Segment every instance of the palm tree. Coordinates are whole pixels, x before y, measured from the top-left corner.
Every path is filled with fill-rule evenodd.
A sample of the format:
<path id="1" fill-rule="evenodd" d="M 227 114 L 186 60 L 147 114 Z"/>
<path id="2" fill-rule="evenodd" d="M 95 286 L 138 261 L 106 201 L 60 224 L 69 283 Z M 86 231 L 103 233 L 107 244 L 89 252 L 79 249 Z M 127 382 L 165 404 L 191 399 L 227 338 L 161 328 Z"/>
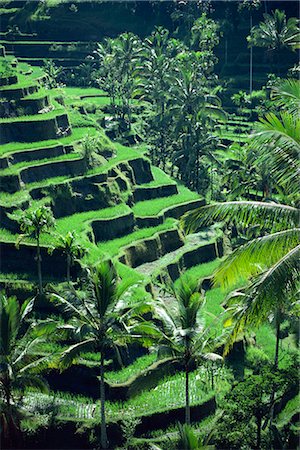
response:
<path id="1" fill-rule="evenodd" d="M 271 229 L 270 233 L 254 239 L 234 251 L 226 260 L 215 274 L 215 283 L 227 288 L 232 287 L 242 280 L 253 276 L 253 281 L 247 287 L 245 291 L 234 294 L 235 299 L 241 301 L 233 307 L 234 328 L 228 341 L 227 349 L 247 326 L 257 326 L 264 322 L 277 305 L 281 305 L 286 296 L 293 296 L 297 287 L 297 276 L 299 272 L 298 260 L 300 255 L 300 247 L 299 243 L 300 231 L 298 227 L 299 211 L 296 207 L 273 203 L 237 201 L 205 206 L 183 218 L 184 227 L 190 231 L 196 226 L 205 226 L 215 222 L 224 221 L 238 224 L 243 226 L 256 225 L 267 232 Z"/>
<path id="2" fill-rule="evenodd" d="M 74 264 L 75 261 L 83 257 L 86 251 L 80 244 L 77 237 L 75 232 L 70 231 L 64 236 L 60 235 L 58 238 L 58 241 L 55 248 L 61 251 L 66 257 L 66 265 L 67 263 L 66 272 L 66 276 L 68 284 L 70 284 L 71 277 L 70 274 L 71 268 Z"/>
<path id="3" fill-rule="evenodd" d="M 256 225 L 261 233 L 260 237 L 253 239 L 231 253 L 215 274 L 215 283 L 227 288 L 233 287 L 236 283 L 251 277 L 251 283 L 242 291 L 235 292 L 230 302 L 232 317 L 227 323 L 233 325 L 232 331 L 229 337 L 226 350 L 246 328 L 258 326 L 267 319 L 271 313 L 277 315 L 276 326 L 276 345 L 274 363 L 275 368 L 278 362 L 278 349 L 280 330 L 280 318 L 286 307 L 286 299 L 293 303 L 297 292 L 299 275 L 300 238 L 299 217 L 299 210 L 297 206 L 266 202 L 233 201 L 205 206 L 186 215 L 183 219 L 183 226 L 188 231 L 192 231 L 195 227 L 206 226 L 212 223 L 221 221 L 238 224 L 246 227 Z M 298 186 L 297 179 L 300 164 L 298 157 L 300 146 L 299 138 L 300 122 L 295 115 L 288 113 L 282 113 L 279 117 L 272 113 L 262 120 L 256 133 L 253 137 L 253 145 L 259 152 L 259 160 L 264 161 L 267 157 L 272 176 L 286 192 L 292 196 L 297 193 Z"/>
<path id="4" fill-rule="evenodd" d="M 189 377 L 191 362 L 198 362 L 209 359 L 222 359 L 220 356 L 209 352 L 214 344 L 212 340 L 209 336 L 209 329 L 204 327 L 201 312 L 204 302 L 204 300 L 199 291 L 199 286 L 198 282 L 185 279 L 180 281 L 180 285 L 174 291 L 176 301 L 173 306 L 162 300 L 154 304 L 154 310 L 159 321 L 154 327 L 158 334 L 154 337 L 158 342 L 160 354 L 166 356 L 166 355 L 182 362 L 185 369 L 185 424 L 190 425 L 190 410 Z"/>
<path id="5" fill-rule="evenodd" d="M 99 352 L 100 356 L 100 391 L 101 413 L 101 446 L 105 449 L 108 445 L 106 426 L 105 405 L 105 369 L 104 362 L 107 351 L 115 351 L 118 357 L 120 357 L 119 346 L 126 345 L 129 339 L 134 338 L 130 334 L 130 324 L 133 324 L 135 315 L 142 314 L 147 310 L 147 306 L 142 303 L 131 309 L 121 297 L 125 289 L 125 287 L 118 284 L 115 269 L 105 262 L 95 268 L 88 269 L 88 282 L 87 295 L 70 299 L 66 299 L 54 293 L 51 297 L 51 301 L 60 308 L 70 319 L 68 326 L 68 330 L 73 330 L 75 337 L 78 341 L 62 353 L 60 364 L 61 369 L 67 369 L 77 357 L 84 352 Z"/>
<path id="6" fill-rule="evenodd" d="M 247 39 L 250 45 L 250 49 L 254 46 L 267 48 L 271 51 L 279 51 L 282 49 L 286 49 L 295 50 L 300 48 L 300 37 L 299 20 L 296 18 L 291 18 L 287 20 L 285 12 L 277 9 L 271 13 L 273 14 L 264 14 L 264 22 L 260 22 L 259 25 L 252 28 L 250 34 Z"/>
<path id="7" fill-rule="evenodd" d="M 145 120 L 147 127 L 147 132 L 146 136 L 151 146 L 151 158 L 153 163 L 161 164 L 164 170 L 166 166 L 166 163 L 169 159 L 169 152 L 171 145 L 171 135 L 173 124 L 172 106 L 173 100 L 171 90 L 175 75 L 175 66 L 173 50 L 170 40 L 168 38 L 168 31 L 159 26 L 144 43 L 143 60 L 139 71 L 140 77 L 136 91 L 140 96 L 142 100 L 146 101 L 147 109 Z M 179 52 L 180 46 L 175 50 Z"/>
<path id="8" fill-rule="evenodd" d="M 20 228 L 23 233 L 19 238 L 17 246 L 24 236 L 32 238 L 35 240 L 37 248 L 36 251 L 36 255 L 38 278 L 38 285 L 39 293 L 43 295 L 43 286 L 41 265 L 42 257 L 41 259 L 40 239 L 42 233 L 48 233 L 54 228 L 55 224 L 54 218 L 51 209 L 47 207 L 43 206 L 33 210 L 29 209 L 25 211 L 19 220 Z"/>
<path id="9" fill-rule="evenodd" d="M 249 29 L 251 32 L 253 25 L 253 12 L 259 8 L 260 6 L 260 0 L 243 0 L 243 1 L 239 3 L 238 9 L 240 10 L 245 9 L 249 11 Z M 254 46 L 250 45 L 250 53 L 249 74 L 249 92 L 250 96 L 252 94 L 253 86 L 253 47 Z"/>
<path id="10" fill-rule="evenodd" d="M 198 57 L 191 54 L 186 54 L 181 58 L 180 69 L 173 85 L 175 103 L 172 112 L 176 119 L 176 124 L 174 132 L 174 141 L 179 142 L 179 149 L 173 154 L 173 160 L 178 167 L 183 176 L 183 180 L 191 187 L 198 190 L 200 165 L 204 156 L 212 162 L 218 164 L 218 159 L 212 154 L 218 144 L 212 134 L 212 126 L 216 119 L 224 121 L 227 117 L 225 112 L 221 109 L 221 101 L 213 92 L 209 92 L 198 67 Z"/>
<path id="11" fill-rule="evenodd" d="M 23 392 L 25 388 L 30 387 L 38 388 L 43 391 L 47 390 L 47 385 L 43 379 L 39 374 L 42 369 L 48 366 L 50 359 L 49 355 L 41 357 L 36 356 L 44 335 L 49 337 L 49 333 L 55 329 L 55 323 L 51 320 L 38 323 L 34 322 L 28 324 L 27 320 L 34 306 L 34 300 L 27 301 L 21 306 L 15 297 L 8 298 L 1 294 L 0 297 L 0 396 L 4 403 L 4 406 L 0 417 L 4 432 L 7 436 L 8 442 L 16 438 L 19 433 L 19 427 L 18 420 L 20 415 L 14 401 L 14 391 Z"/>

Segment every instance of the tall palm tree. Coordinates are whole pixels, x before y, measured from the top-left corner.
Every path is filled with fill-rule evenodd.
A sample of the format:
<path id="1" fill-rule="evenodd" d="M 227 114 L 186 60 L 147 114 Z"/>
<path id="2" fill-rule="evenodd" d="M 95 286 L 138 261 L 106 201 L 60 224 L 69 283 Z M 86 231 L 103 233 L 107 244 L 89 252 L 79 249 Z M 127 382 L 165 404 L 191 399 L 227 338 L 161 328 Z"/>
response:
<path id="1" fill-rule="evenodd" d="M 200 362 L 207 359 L 222 359 L 220 356 L 209 352 L 215 344 L 209 336 L 209 329 L 205 328 L 201 312 L 204 302 L 204 300 L 199 291 L 199 284 L 195 281 L 184 279 L 174 291 L 176 301 L 173 305 L 162 300 L 154 304 L 154 310 L 158 319 L 157 325 L 154 327 L 158 334 L 153 336 L 158 342 L 160 354 L 171 357 L 182 362 L 185 369 L 185 424 L 190 425 L 190 408 L 189 377 L 191 362 Z"/>
<path id="2" fill-rule="evenodd" d="M 67 369 L 77 357 L 84 352 L 100 352 L 100 390 L 101 412 L 101 445 L 104 449 L 108 448 L 105 408 L 105 370 L 104 361 L 108 351 L 115 351 L 120 358 L 119 347 L 126 344 L 133 337 L 130 333 L 130 327 L 133 323 L 136 315 L 144 313 L 147 309 L 147 305 L 142 302 L 131 309 L 121 297 L 124 292 L 125 287 L 118 284 L 115 269 L 105 262 L 95 268 L 88 269 L 87 279 L 87 291 L 85 296 L 78 296 L 68 299 L 55 294 L 51 295 L 51 301 L 65 313 L 69 319 L 68 330 L 73 330 L 73 334 L 77 342 L 64 351 L 61 357 L 60 365 L 61 369 Z"/>
<path id="3" fill-rule="evenodd" d="M 55 248 L 62 251 L 62 252 L 66 257 L 66 276 L 68 284 L 70 284 L 71 278 L 70 271 L 71 273 L 71 268 L 76 260 L 84 256 L 86 251 L 79 243 L 75 232 L 70 231 L 64 236 L 60 235 L 58 238 L 58 241 Z"/>
<path id="4" fill-rule="evenodd" d="M 4 404 L 3 408 L 0 415 L 0 423 L 6 438 L 10 441 L 19 434 L 19 425 L 18 420 L 19 416 L 14 399 L 14 391 L 23 392 L 25 388 L 34 387 L 43 391 L 47 391 L 47 384 L 40 375 L 40 371 L 44 368 L 48 366 L 50 359 L 49 355 L 41 357 L 36 356 L 40 345 L 44 337 L 49 337 L 49 333 L 55 329 L 55 324 L 52 320 L 38 323 L 34 321 L 29 324 L 28 319 L 34 307 L 34 300 L 27 301 L 21 306 L 15 297 L 8 298 L 2 294 L 0 296 L 0 397 Z M 18 446 L 16 442 L 13 443 Z"/>
<path id="5" fill-rule="evenodd" d="M 272 14 L 264 14 L 264 22 L 260 22 L 258 26 L 253 27 L 248 38 L 249 43 L 255 46 L 267 48 L 271 50 L 278 50 L 283 48 L 287 48 L 293 50 L 299 49 L 300 45 L 300 38 L 299 19 L 292 17 L 294 18 L 287 19 L 284 11 L 276 9 Z"/>
<path id="6" fill-rule="evenodd" d="M 17 246 L 24 236 L 29 237 L 34 239 L 36 243 L 36 255 L 38 278 L 38 285 L 39 293 L 43 295 L 43 285 L 41 263 L 42 262 L 40 245 L 41 233 L 49 233 L 53 229 L 55 225 L 55 221 L 52 212 L 50 208 L 43 206 L 33 210 L 29 209 L 25 211 L 22 215 L 19 220 L 20 228 L 23 233 L 19 238 L 17 244 Z"/>
<path id="7" fill-rule="evenodd" d="M 296 18 L 287 19 L 284 11 L 276 9 L 272 14 L 264 14 L 264 22 L 260 22 L 258 26 L 251 28 L 250 34 L 247 39 L 250 45 L 250 49 L 254 46 L 266 48 L 269 50 L 278 54 L 278 51 L 285 49 L 296 50 L 300 48 L 300 35 L 299 20 Z"/>
<path id="8" fill-rule="evenodd" d="M 220 100 L 213 92 L 209 92 L 206 83 L 201 75 L 198 68 L 198 57 L 191 54 L 186 54 L 181 59 L 180 67 L 173 86 L 175 105 L 171 113 L 176 117 L 176 123 L 174 131 L 174 141 L 179 142 L 180 148 L 173 154 L 173 160 L 183 174 L 184 181 L 193 188 L 198 190 L 199 176 L 200 165 L 204 156 L 208 158 L 211 162 L 218 164 L 217 158 L 213 155 L 213 151 L 217 146 L 216 138 L 212 134 L 212 124 L 214 124 L 216 119 L 223 121 L 227 118 L 226 114 L 222 109 Z"/>
<path id="9" fill-rule="evenodd" d="M 243 0 L 243 1 L 239 3 L 238 9 L 241 10 L 245 9 L 248 10 L 249 14 L 249 29 L 251 32 L 253 25 L 253 12 L 259 8 L 260 6 L 260 0 Z M 252 94 L 253 86 L 253 47 L 254 46 L 250 45 L 250 52 L 249 73 L 249 92 L 250 96 Z"/>

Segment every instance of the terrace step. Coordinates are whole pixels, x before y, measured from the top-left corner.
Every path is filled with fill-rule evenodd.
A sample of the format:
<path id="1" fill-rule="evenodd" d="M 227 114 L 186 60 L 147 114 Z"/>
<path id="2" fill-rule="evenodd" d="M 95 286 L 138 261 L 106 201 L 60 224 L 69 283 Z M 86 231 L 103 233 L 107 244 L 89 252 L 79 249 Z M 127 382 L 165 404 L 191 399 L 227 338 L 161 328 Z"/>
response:
<path id="1" fill-rule="evenodd" d="M 139 228 L 150 227 L 159 225 L 163 223 L 165 219 L 169 217 L 177 219 L 182 216 L 186 212 L 198 208 L 205 205 L 205 199 L 199 199 L 177 204 L 169 207 L 161 211 L 158 215 L 152 216 L 136 216 L 136 223 Z"/>
<path id="2" fill-rule="evenodd" d="M 24 150 L 13 152 L 6 156 L 7 157 L 0 158 L 0 168 L 5 168 L 12 164 L 16 164 L 22 162 L 28 161 L 28 162 L 40 160 L 48 158 L 53 158 L 67 153 L 65 147 L 61 145 L 56 145 L 51 147 L 41 148 L 30 150 Z"/>
<path id="3" fill-rule="evenodd" d="M 154 260 L 135 267 L 137 271 L 145 276 L 158 278 L 160 282 L 165 282 L 167 277 L 170 281 L 175 281 L 185 269 L 190 268 L 201 263 L 209 262 L 223 255 L 223 249 L 222 240 L 217 238 L 215 229 L 211 228 L 206 231 L 202 231 L 198 233 L 192 234 L 187 236 L 184 245 L 174 250 L 167 253 L 159 259 Z"/>
<path id="4" fill-rule="evenodd" d="M 20 177 L 22 182 L 27 183 L 36 182 L 44 180 L 48 178 L 60 176 L 71 176 L 83 175 L 86 170 L 87 170 L 86 165 L 84 158 L 77 158 L 75 159 L 67 159 L 56 161 L 48 162 L 46 163 L 28 167 L 25 168 L 20 171 Z"/>
<path id="5" fill-rule="evenodd" d="M 120 216 L 105 219 L 101 219 L 93 220 L 91 224 L 96 244 L 98 242 L 110 240 L 119 237 L 123 236 L 132 232 L 135 225 L 135 221 L 134 216 L 132 212 L 128 212 Z"/>
<path id="6" fill-rule="evenodd" d="M 34 84 L 23 87 L 18 84 L 14 85 L 10 85 L 8 89 L 4 87 L 0 88 L 0 97 L 9 100 L 18 100 L 26 96 L 37 92 L 39 88 L 38 84 Z"/>
<path id="7" fill-rule="evenodd" d="M 62 129 L 66 136 L 71 134 L 71 128 L 69 122 L 67 113 L 59 113 L 53 117 L 47 119 L 48 116 L 35 118 L 30 120 L 20 119 L 20 118 L 8 121 L 4 121 L 0 122 L 0 143 L 3 144 L 16 141 L 23 142 L 33 142 L 58 138 Z"/>
<path id="8" fill-rule="evenodd" d="M 184 246 L 184 240 L 177 228 L 168 230 L 157 233 L 152 237 L 140 240 L 131 245 L 127 246 L 122 249 L 122 254 L 119 258 L 120 262 L 134 268 L 138 268 L 142 265 L 156 261 L 163 256 Z"/>
<path id="9" fill-rule="evenodd" d="M 169 183 L 171 184 L 166 184 L 164 185 L 151 187 L 147 186 L 143 187 L 144 186 L 135 187 L 134 191 L 133 192 L 134 200 L 135 202 L 153 199 L 158 198 L 165 197 L 178 194 L 177 184 L 173 183 Z"/>

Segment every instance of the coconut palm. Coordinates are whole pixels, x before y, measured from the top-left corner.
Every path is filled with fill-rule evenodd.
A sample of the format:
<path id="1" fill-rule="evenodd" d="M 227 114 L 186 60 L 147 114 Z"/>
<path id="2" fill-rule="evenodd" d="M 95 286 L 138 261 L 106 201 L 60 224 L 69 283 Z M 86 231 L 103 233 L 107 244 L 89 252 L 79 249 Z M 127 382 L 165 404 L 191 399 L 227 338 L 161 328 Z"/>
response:
<path id="1" fill-rule="evenodd" d="M 43 295 L 43 285 L 41 263 L 42 262 L 40 245 L 41 233 L 48 233 L 54 228 L 55 224 L 54 218 L 51 209 L 47 207 L 43 206 L 33 210 L 29 209 L 24 212 L 19 219 L 20 227 L 23 234 L 19 237 L 17 245 L 26 236 L 34 239 L 36 243 L 36 255 L 38 278 L 38 285 L 39 293 Z"/>
<path id="2" fill-rule="evenodd" d="M 133 308 L 129 308 L 125 301 L 121 299 L 124 289 L 118 284 L 115 270 L 106 262 L 94 268 L 88 269 L 87 280 L 88 285 L 86 295 L 68 299 L 55 294 L 51 295 L 51 302 L 62 310 L 70 319 L 67 330 L 72 331 L 77 342 L 64 351 L 61 357 L 60 364 L 61 369 L 65 369 L 71 365 L 73 361 L 83 353 L 92 351 L 100 353 L 100 390 L 101 412 L 101 445 L 104 450 L 108 446 L 106 426 L 105 403 L 105 370 L 104 361 L 108 351 L 115 351 L 120 358 L 119 347 L 126 344 L 131 338 L 129 325 L 134 321 L 135 315 L 141 314 L 147 310 L 147 305 L 143 303 L 137 305 Z"/>
<path id="3" fill-rule="evenodd" d="M 7 298 L 3 293 L 0 297 L 0 396 L 3 403 L 3 409 L 1 410 L 0 423 L 6 438 L 10 441 L 19 434 L 19 422 L 20 414 L 17 408 L 14 396 L 14 392 L 22 393 L 25 388 L 32 387 L 38 388 L 41 391 L 47 391 L 47 384 L 40 375 L 40 371 L 49 365 L 50 360 L 50 356 L 37 357 L 37 353 L 44 336 L 49 338 L 49 333 L 54 330 L 56 326 L 54 321 L 32 322 L 28 325 L 27 321 L 34 306 L 34 300 L 27 301 L 21 306 L 15 297 Z"/>
<path id="4" fill-rule="evenodd" d="M 285 48 L 295 50 L 300 48 L 300 37 L 299 20 L 296 18 L 287 19 L 284 11 L 276 9 L 272 14 L 264 14 L 264 22 L 260 22 L 259 26 L 252 27 L 250 36 L 248 38 L 250 45 L 267 48 L 271 50 L 279 50 Z"/>
<path id="5" fill-rule="evenodd" d="M 173 89 L 176 100 L 173 108 L 172 113 L 176 119 L 176 124 L 174 132 L 175 137 L 174 139 L 179 147 L 174 153 L 173 158 L 174 163 L 179 167 L 185 182 L 193 188 L 199 190 L 199 172 L 203 157 L 207 157 L 212 162 L 218 164 L 217 158 L 212 154 L 218 144 L 212 134 L 211 129 L 216 119 L 221 120 L 226 120 L 226 114 L 222 109 L 220 100 L 213 92 L 209 93 L 206 84 L 198 68 L 198 57 L 191 54 L 185 54 L 180 60 L 180 69 L 175 79 Z"/>
<path id="6" fill-rule="evenodd" d="M 192 362 L 193 363 L 211 359 L 222 359 L 219 355 L 209 352 L 215 344 L 209 335 L 209 329 L 204 327 L 204 323 L 201 314 L 204 303 L 204 299 L 199 291 L 199 286 L 198 282 L 186 279 L 181 279 L 178 287 L 173 290 L 176 300 L 174 304 L 170 304 L 162 300 L 155 303 L 154 310 L 158 319 L 157 325 L 154 327 L 158 334 L 154 338 L 158 341 L 160 355 L 172 357 L 176 360 L 183 362 L 185 373 L 185 424 L 190 425 L 190 406 L 189 383 L 189 375 Z"/>
<path id="7" fill-rule="evenodd" d="M 251 278 L 251 282 L 244 290 L 234 293 L 229 305 L 232 313 L 232 319 L 226 324 L 232 323 L 233 328 L 228 340 L 227 350 L 238 336 L 248 327 L 258 326 L 272 314 L 276 316 L 276 344 L 274 366 L 278 364 L 278 347 L 280 331 L 280 318 L 287 309 L 286 298 L 293 304 L 297 292 L 299 280 L 300 233 L 299 222 L 299 209 L 292 204 L 288 205 L 271 202 L 256 202 L 234 201 L 205 206 L 186 215 L 183 219 L 183 225 L 187 231 L 192 231 L 195 227 L 206 226 L 214 222 L 222 221 L 247 227 L 255 225 L 260 232 L 260 236 L 248 242 L 231 253 L 215 274 L 215 282 L 227 288 L 232 287 L 243 279 Z M 296 195 L 298 191 L 298 180 L 300 164 L 298 156 L 300 149 L 300 121 L 296 115 L 286 112 L 276 116 L 273 112 L 261 120 L 256 133 L 252 140 L 252 147 L 258 151 L 258 162 L 267 160 L 273 178 L 290 196 Z M 299 101 L 297 95 L 294 95 L 292 101 L 293 109 Z M 288 95 L 290 105 L 291 97 Z"/>
<path id="8" fill-rule="evenodd" d="M 244 292 L 237 292 L 234 296 L 238 301 L 232 309 L 234 326 L 228 342 L 227 349 L 247 326 L 257 326 L 267 319 L 277 305 L 281 305 L 285 297 L 294 295 L 297 288 L 297 276 L 299 272 L 298 260 L 300 255 L 300 231 L 298 227 L 299 211 L 296 207 L 273 203 L 239 201 L 209 205 L 187 215 L 183 219 L 184 227 L 191 231 L 196 226 L 205 226 L 218 221 L 232 222 L 243 226 L 256 225 L 263 231 L 269 233 L 254 239 L 237 249 L 228 257 L 215 274 L 215 283 L 227 288 L 232 287 L 242 279 L 253 277 L 253 281 L 247 286 Z"/>
<path id="9" fill-rule="evenodd" d="M 66 257 L 66 276 L 68 284 L 70 284 L 71 277 L 70 274 L 71 268 L 74 264 L 75 261 L 83 257 L 86 251 L 80 244 L 77 237 L 75 232 L 70 231 L 64 236 L 60 235 L 58 238 L 58 241 L 55 248 L 61 251 Z"/>

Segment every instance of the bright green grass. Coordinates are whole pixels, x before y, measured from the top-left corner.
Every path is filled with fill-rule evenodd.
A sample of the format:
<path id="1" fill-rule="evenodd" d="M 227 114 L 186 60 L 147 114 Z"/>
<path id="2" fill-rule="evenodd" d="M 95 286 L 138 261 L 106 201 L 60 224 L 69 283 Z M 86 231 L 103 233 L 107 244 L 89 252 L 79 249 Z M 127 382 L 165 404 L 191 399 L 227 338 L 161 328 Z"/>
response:
<path id="1" fill-rule="evenodd" d="M 0 92 L 4 92 L 13 90 L 17 90 L 25 88 L 28 88 L 36 86 L 36 84 L 34 81 L 30 80 L 29 81 L 27 77 L 25 81 L 25 79 L 14 84 L 3 86 L 0 87 Z M 22 78 L 20 77 L 22 76 L 18 75 L 18 80 Z"/>
<path id="2" fill-rule="evenodd" d="M 10 118 L 2 119 L 1 118 L 0 123 L 12 123 L 25 122 L 29 122 L 44 121 L 52 119 L 58 116 L 58 115 L 65 114 L 66 110 L 62 107 L 62 108 L 53 109 L 52 111 L 46 113 L 40 114 L 22 116 Z"/>
<path id="3" fill-rule="evenodd" d="M 18 234 L 15 234 L 6 229 L 2 228 L 0 228 L 0 236 L 1 242 L 16 242 L 16 240 L 18 236 Z"/>
<path id="4" fill-rule="evenodd" d="M 102 107 L 110 104 L 110 98 L 106 96 L 103 95 L 99 97 L 89 97 L 83 98 L 79 100 L 78 100 L 77 96 L 76 98 L 67 97 L 66 102 L 67 104 L 82 105 L 86 106 L 91 105 L 98 106 Z"/>
<path id="5" fill-rule="evenodd" d="M 0 155 L 2 156 L 11 154 L 13 152 L 28 150 L 32 150 L 51 147 L 59 144 L 66 145 L 71 144 L 82 139 L 87 135 L 92 136 L 96 134 L 95 128 L 89 127 L 84 128 L 72 129 L 72 134 L 68 136 L 61 138 L 49 140 L 34 142 L 30 143 L 14 142 L 3 145 L 0 145 Z"/>
<path id="6" fill-rule="evenodd" d="M 26 190 L 21 190 L 11 194 L 4 192 L 0 192 L 0 205 L 6 207 L 21 205 L 24 201 L 31 200 L 31 198 L 29 194 Z"/>
<path id="7" fill-rule="evenodd" d="M 38 100 L 44 98 L 46 98 L 48 95 L 47 91 L 45 89 L 41 89 L 36 92 L 32 94 L 28 95 L 21 100 Z"/>
<path id="8" fill-rule="evenodd" d="M 126 246 L 135 243 L 139 240 L 148 238 L 152 236 L 156 233 L 174 228 L 174 224 L 176 223 L 175 219 L 168 218 L 164 223 L 155 227 L 152 227 L 140 229 L 128 235 L 113 240 L 102 242 L 97 245 L 100 254 L 107 254 L 111 256 L 115 256 L 119 254 L 121 249 Z"/>
<path id="9" fill-rule="evenodd" d="M 85 175 L 94 175 L 107 172 L 111 168 L 115 166 L 121 162 L 125 162 L 132 159 L 135 159 L 142 156 L 142 153 L 136 149 L 124 146 L 116 143 L 117 144 L 112 144 L 117 150 L 116 156 L 110 159 L 105 165 L 98 166 L 88 171 Z M 71 178 L 68 176 L 57 177 L 49 178 L 45 180 L 38 182 L 27 184 L 28 189 L 40 188 L 65 182 Z M 75 177 L 71 179 L 77 179 L 83 177 Z M 95 134 L 96 132 L 95 128 L 94 130 Z M 87 134 L 92 135 L 89 133 L 84 133 Z"/>
<path id="10" fill-rule="evenodd" d="M 187 278 L 188 279 L 194 280 L 195 279 L 200 280 L 213 274 L 213 272 L 217 269 L 221 262 L 221 259 L 215 259 L 215 260 L 197 265 L 185 271 L 183 275 L 182 276 L 183 279 Z M 175 283 L 176 286 L 179 282 L 179 280 L 178 279 Z"/>
<path id="11" fill-rule="evenodd" d="M 161 381 L 155 388 L 148 391 L 144 391 L 139 395 L 123 403 L 106 401 L 106 410 L 108 422 L 124 419 L 134 416 L 143 416 L 178 408 L 185 405 L 184 373 L 180 373 Z M 47 410 L 49 406 L 53 401 L 58 408 L 58 416 L 60 419 L 73 420 L 98 420 L 99 414 L 99 402 L 97 402 L 97 410 L 95 414 L 90 413 L 95 410 L 93 400 L 87 397 L 70 394 L 63 392 L 56 392 L 51 395 L 47 394 L 36 393 L 28 391 L 24 398 L 24 403 L 26 408 L 34 410 L 38 407 L 42 410 L 44 406 Z M 200 404 L 210 399 L 214 393 L 207 385 L 206 378 L 206 372 L 198 370 L 190 373 L 190 395 L 191 405 L 195 405 Z M 225 393 L 228 389 L 230 384 L 226 381 L 216 383 L 218 391 Z"/>
<path id="12" fill-rule="evenodd" d="M 275 353 L 276 339 L 274 330 L 269 323 L 265 323 L 260 326 L 256 331 L 255 329 L 256 337 L 256 343 L 264 352 L 269 358 L 272 362 L 274 359 Z M 280 341 L 279 354 L 279 360 L 278 364 L 280 368 L 285 368 L 288 363 L 292 357 L 287 350 L 295 350 L 295 344 L 290 336 Z"/>
<path id="13" fill-rule="evenodd" d="M 276 419 L 276 423 L 278 427 L 282 427 L 287 424 L 288 424 L 292 417 L 300 412 L 300 394 L 298 394 L 292 399 L 288 402 L 282 411 L 281 411 Z"/>
<path id="14" fill-rule="evenodd" d="M 178 185 L 178 194 L 168 197 L 161 198 L 139 202 L 133 207 L 134 215 L 142 217 L 155 216 L 167 208 L 173 206 L 190 201 L 195 200 L 201 197 L 196 193 L 191 191 L 187 188 L 181 185 Z"/>
<path id="15" fill-rule="evenodd" d="M 105 377 L 109 382 L 114 383 L 123 383 L 140 372 L 144 370 L 156 361 L 157 356 L 156 353 L 151 353 L 151 354 L 140 357 L 135 360 L 132 364 L 117 371 L 111 371 L 106 373 Z"/>
<path id="16" fill-rule="evenodd" d="M 99 95 L 104 96 L 106 95 L 104 91 L 100 89 L 96 88 L 91 88 L 71 87 L 64 87 L 63 90 L 68 97 L 75 97 L 79 98 L 82 96 L 89 95 L 94 96 Z"/>
<path id="17" fill-rule="evenodd" d="M 71 123 L 72 127 L 78 127 L 76 128 L 82 127 L 86 127 L 90 126 L 91 127 L 99 128 L 99 126 L 96 121 L 96 120 L 92 118 L 92 115 L 88 115 L 82 114 L 78 111 L 73 109 L 69 109 L 68 111 L 68 115 L 70 123 Z"/>

